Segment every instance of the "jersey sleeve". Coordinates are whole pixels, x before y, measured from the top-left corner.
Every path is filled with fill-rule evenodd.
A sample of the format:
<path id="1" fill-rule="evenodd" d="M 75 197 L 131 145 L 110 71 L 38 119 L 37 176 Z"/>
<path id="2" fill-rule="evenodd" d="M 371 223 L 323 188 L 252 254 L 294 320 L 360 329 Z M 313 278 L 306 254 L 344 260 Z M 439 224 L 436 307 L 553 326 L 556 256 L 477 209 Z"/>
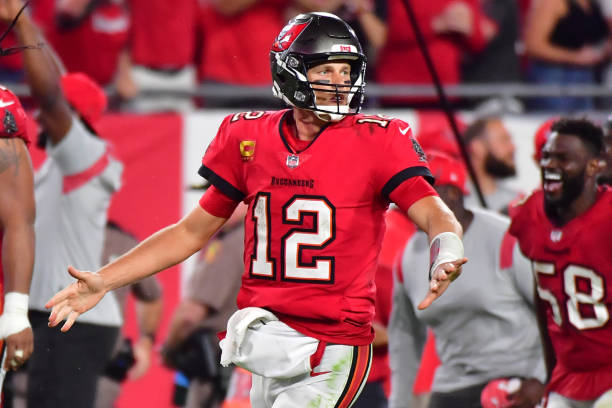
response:
<path id="1" fill-rule="evenodd" d="M 407 123 L 400 120 L 394 119 L 389 124 L 386 130 L 379 146 L 377 161 L 377 170 L 375 176 L 375 182 L 380 189 L 382 196 L 390 200 L 390 194 L 401 184 L 405 181 L 415 177 L 423 177 L 432 185 L 434 180 L 428 166 L 425 154 L 416 140 L 413 135 L 410 127 Z"/>
<path id="2" fill-rule="evenodd" d="M 213 185 L 208 188 L 199 201 L 200 206 L 211 215 L 222 218 L 229 218 L 232 214 L 237 206 L 238 202 L 225 195 Z"/>
<path id="3" fill-rule="evenodd" d="M 414 177 L 399 185 L 389 196 L 391 201 L 398 205 L 403 211 L 407 212 L 414 203 L 422 198 L 429 196 L 438 196 L 438 194 L 431 184 L 430 184 L 421 177 Z"/>
<path id="4" fill-rule="evenodd" d="M 509 208 L 509 214 L 511 218 L 511 222 L 508 230 L 510 234 L 520 240 L 521 236 L 525 223 L 525 222 L 529 222 L 528 217 L 528 208 L 526 204 L 530 196 L 529 196 L 514 204 Z"/>
<path id="5" fill-rule="evenodd" d="M 241 150 L 249 147 L 242 146 L 232 136 L 231 115 L 225 118 L 220 127 L 215 137 L 207 149 L 202 160 L 202 165 L 199 170 L 198 173 L 223 193 L 234 200 L 239 202 L 243 200 L 246 195 L 241 174 L 242 165 Z"/>
<path id="6" fill-rule="evenodd" d="M 0 138 L 20 138 L 28 145 L 30 142 L 28 135 L 27 116 L 19 99 L 16 95 L 6 88 L 0 85 L 0 100 L 1 104 L 0 113 Z"/>

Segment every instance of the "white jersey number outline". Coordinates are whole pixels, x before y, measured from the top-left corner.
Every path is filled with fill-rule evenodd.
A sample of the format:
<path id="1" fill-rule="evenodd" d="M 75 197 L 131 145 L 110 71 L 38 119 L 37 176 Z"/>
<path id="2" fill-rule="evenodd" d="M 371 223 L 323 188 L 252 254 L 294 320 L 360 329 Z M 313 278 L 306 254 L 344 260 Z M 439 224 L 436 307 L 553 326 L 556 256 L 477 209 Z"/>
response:
<path id="1" fill-rule="evenodd" d="M 281 279 L 287 281 L 323 283 L 333 283 L 334 279 L 335 260 L 333 256 L 312 256 L 312 261 L 307 263 L 302 260 L 302 251 L 308 249 L 322 249 L 329 245 L 335 238 L 335 208 L 325 197 L 319 196 L 295 195 L 283 206 L 283 216 L 282 223 L 297 226 L 288 231 L 281 239 L 280 253 Z M 270 206 L 271 193 L 258 193 L 253 207 L 252 216 L 255 225 L 254 230 L 254 252 L 251 257 L 250 272 L 251 276 L 266 279 L 276 279 L 276 266 L 275 259 L 271 256 L 270 241 L 271 237 Z M 313 228 L 303 228 L 304 216 L 311 216 L 313 220 Z"/>
<path id="2" fill-rule="evenodd" d="M 568 298 L 566 302 L 566 309 L 569 322 L 576 328 L 580 330 L 598 328 L 603 326 L 609 321 L 609 312 L 605 303 L 601 303 L 605 296 L 605 288 L 603 278 L 593 270 L 582 266 L 574 265 L 568 265 L 563 271 L 563 285 L 564 291 Z M 550 304 L 552 312 L 553 320 L 558 326 L 562 325 L 563 319 L 560 309 L 560 303 L 550 290 L 545 289 L 540 286 L 539 279 L 539 274 L 550 276 L 556 275 L 555 265 L 551 263 L 539 262 L 533 262 L 533 268 L 536 278 L 538 284 L 537 289 L 539 297 Z M 577 283 L 577 278 L 588 281 L 589 292 L 584 292 L 579 289 Z M 589 305 L 593 313 L 588 316 L 583 316 L 580 305 Z"/>

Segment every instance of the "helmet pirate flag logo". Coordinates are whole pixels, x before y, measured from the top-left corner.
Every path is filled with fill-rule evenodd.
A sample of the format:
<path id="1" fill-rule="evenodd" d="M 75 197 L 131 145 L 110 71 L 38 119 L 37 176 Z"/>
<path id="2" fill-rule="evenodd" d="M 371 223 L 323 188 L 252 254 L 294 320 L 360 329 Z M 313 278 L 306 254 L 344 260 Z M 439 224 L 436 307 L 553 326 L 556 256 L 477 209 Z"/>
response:
<path id="1" fill-rule="evenodd" d="M 3 126 L 3 133 L 6 134 L 12 134 L 17 133 L 18 129 L 19 131 L 14 115 L 8 109 L 4 109 L 5 115 L 4 113 Z"/>
<path id="2" fill-rule="evenodd" d="M 281 52 L 288 48 L 298 36 L 302 31 L 309 23 L 299 23 L 297 24 L 290 24 L 285 27 L 278 36 L 272 47 L 273 51 Z"/>

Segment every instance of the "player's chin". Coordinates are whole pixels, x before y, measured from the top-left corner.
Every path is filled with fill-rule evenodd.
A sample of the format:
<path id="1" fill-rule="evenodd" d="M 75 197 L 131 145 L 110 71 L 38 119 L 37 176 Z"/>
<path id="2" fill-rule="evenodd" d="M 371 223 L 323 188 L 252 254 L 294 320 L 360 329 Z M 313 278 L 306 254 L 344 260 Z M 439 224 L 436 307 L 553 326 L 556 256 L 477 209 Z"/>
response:
<path id="1" fill-rule="evenodd" d="M 555 206 L 561 204 L 563 197 L 563 192 L 562 190 L 558 190 L 550 191 L 544 190 L 544 198 L 547 204 L 550 205 Z"/>

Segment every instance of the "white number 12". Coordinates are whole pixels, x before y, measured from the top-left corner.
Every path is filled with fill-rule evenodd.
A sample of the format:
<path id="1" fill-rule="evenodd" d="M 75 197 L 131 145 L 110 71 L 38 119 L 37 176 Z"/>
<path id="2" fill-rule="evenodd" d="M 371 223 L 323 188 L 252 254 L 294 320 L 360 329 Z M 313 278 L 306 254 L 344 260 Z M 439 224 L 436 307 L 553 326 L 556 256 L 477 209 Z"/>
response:
<path id="1" fill-rule="evenodd" d="M 302 260 L 302 250 L 307 249 L 323 249 L 335 239 L 335 208 L 325 197 L 317 196 L 295 195 L 283 207 L 283 216 L 282 223 L 297 226 L 288 231 L 280 240 L 280 253 L 281 279 L 288 281 L 327 283 L 332 283 L 334 279 L 334 268 L 335 260 L 333 256 L 313 256 L 311 262 L 307 263 Z M 276 279 L 276 261 L 271 255 L 270 244 L 271 240 L 270 193 L 258 193 L 252 212 L 252 219 L 255 225 L 254 244 L 254 252 L 251 258 L 250 272 L 252 276 L 267 279 Z M 304 219 L 306 215 L 313 216 L 313 228 L 303 228 Z"/>

